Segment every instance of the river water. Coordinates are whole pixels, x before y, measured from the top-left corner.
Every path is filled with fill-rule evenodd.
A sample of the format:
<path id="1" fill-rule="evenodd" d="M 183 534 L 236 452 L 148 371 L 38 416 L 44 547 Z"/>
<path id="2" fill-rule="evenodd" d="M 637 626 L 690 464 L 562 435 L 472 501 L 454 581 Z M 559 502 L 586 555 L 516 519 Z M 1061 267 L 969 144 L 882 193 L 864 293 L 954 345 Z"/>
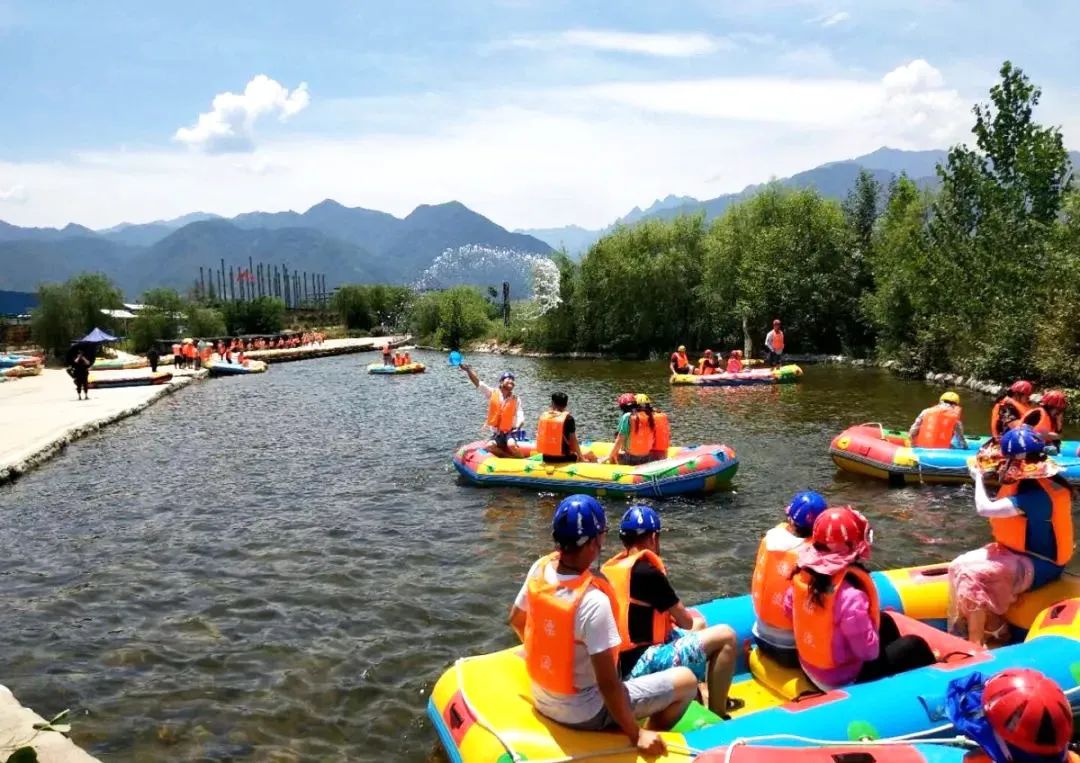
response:
<path id="1" fill-rule="evenodd" d="M 75 741 L 105 760 L 307 761 L 420 760 L 433 756 L 434 734 L 423 714 L 431 686 L 456 657 L 509 646 L 506 611 L 531 561 L 549 549 L 549 521 L 559 497 L 516 489 L 479 489 L 458 484 L 449 459 L 456 446 L 476 438 L 487 405 L 459 369 L 448 368 L 442 355 L 418 352 L 430 371 L 423 376 L 366 376 L 367 355 L 273 366 L 268 374 L 200 383 L 72 447 L 42 468 L 0 490 L 1 681 L 44 716 L 71 707 Z M 504 367 L 515 371 L 530 431 L 552 390 L 566 390 L 583 438 L 610 439 L 617 420 L 614 398 L 623 391 L 647 392 L 671 417 L 674 442 L 723 442 L 734 446 L 742 462 L 733 492 L 662 502 L 665 557 L 679 594 L 688 602 L 746 592 L 758 540 L 797 489 L 818 489 L 834 502 L 853 503 L 871 517 L 877 538 L 872 566 L 882 568 L 942 560 L 988 540 L 987 524 L 974 515 L 971 487 L 927 486 L 898 489 L 837 473 L 826 451 L 832 435 L 852 423 L 872 420 L 903 427 L 942 390 L 877 371 L 823 366 L 807 368 L 802 384 L 767 388 L 670 388 L 662 363 L 473 358 L 481 377 L 492 381 Z M 985 433 L 990 399 L 962 391 L 968 431 Z M 607 500 L 608 521 L 617 521 L 626 503 Z"/>

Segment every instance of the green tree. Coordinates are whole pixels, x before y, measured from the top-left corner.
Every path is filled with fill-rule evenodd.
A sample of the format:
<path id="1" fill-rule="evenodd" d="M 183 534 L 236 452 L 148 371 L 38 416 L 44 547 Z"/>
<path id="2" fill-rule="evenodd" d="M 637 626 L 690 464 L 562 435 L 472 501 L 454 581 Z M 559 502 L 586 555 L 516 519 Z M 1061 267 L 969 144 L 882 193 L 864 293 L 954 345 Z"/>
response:
<path id="1" fill-rule="evenodd" d="M 220 310 L 212 308 L 190 305 L 187 312 L 187 332 L 194 337 L 207 338 L 220 337 L 226 335 L 226 326 L 224 318 Z"/>
<path id="2" fill-rule="evenodd" d="M 425 339 L 445 346 L 460 348 L 470 341 L 486 335 L 494 327 L 488 317 L 488 304 L 482 293 L 476 288 L 465 286 L 457 286 L 440 292 L 430 292 L 417 299 L 413 305 L 410 321 L 413 333 Z"/>
<path id="3" fill-rule="evenodd" d="M 66 285 L 69 290 L 78 325 L 75 333 L 86 334 L 96 326 L 111 332 L 116 330 L 117 321 L 101 312 L 104 309 L 119 309 L 122 305 L 122 294 L 118 287 L 104 275 L 97 273 L 84 273 L 69 279 Z"/>
<path id="4" fill-rule="evenodd" d="M 34 341 L 55 356 L 62 356 L 78 333 L 78 321 L 70 291 L 66 284 L 43 284 L 38 291 L 38 306 L 31 311 L 31 330 Z"/>
<path id="5" fill-rule="evenodd" d="M 990 89 L 990 103 L 974 106 L 976 149 L 962 145 L 951 148 L 946 165 L 937 169 L 942 185 L 929 226 L 932 247 L 927 272 L 929 296 L 939 312 L 939 320 L 954 327 L 946 347 L 952 363 L 960 370 L 1002 379 L 1031 371 L 1029 349 L 1034 339 L 1033 305 L 1043 302 L 1051 233 L 1068 183 L 1069 163 L 1059 129 L 1037 125 L 1032 116 L 1042 93 L 1019 69 L 1005 61 L 1000 71 L 1001 81 Z"/>
<path id="6" fill-rule="evenodd" d="M 349 329 L 364 330 L 370 330 L 374 324 L 375 319 L 371 304 L 369 287 L 358 285 L 348 285 L 337 288 L 332 300 L 332 307 L 338 314 L 343 324 Z"/>
<path id="7" fill-rule="evenodd" d="M 266 334 L 279 332 L 283 327 L 286 308 L 284 302 L 279 298 L 263 296 L 250 301 L 236 302 L 228 302 L 223 305 L 222 314 L 229 334 Z"/>

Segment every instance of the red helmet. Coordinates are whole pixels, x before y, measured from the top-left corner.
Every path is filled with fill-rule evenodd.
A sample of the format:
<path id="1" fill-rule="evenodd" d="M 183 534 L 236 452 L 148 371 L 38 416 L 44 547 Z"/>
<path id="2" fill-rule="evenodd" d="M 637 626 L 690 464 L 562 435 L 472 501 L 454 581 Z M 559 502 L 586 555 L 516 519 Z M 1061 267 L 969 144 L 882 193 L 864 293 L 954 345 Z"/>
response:
<path id="1" fill-rule="evenodd" d="M 1043 756 L 1059 755 L 1067 748 L 1073 729 L 1073 723 L 1070 705 L 1061 688 L 1053 681 L 1038 671 L 1031 669 L 1007 669 L 988 679 L 983 690 L 983 709 L 986 717 L 996 734 L 1007 744 L 1026 753 Z"/>
<path id="2" fill-rule="evenodd" d="M 1012 394 L 1026 396 L 1032 395 L 1033 389 L 1033 385 L 1028 381 L 1024 380 L 1020 380 L 1015 382 L 1010 386 L 1009 391 Z"/>
<path id="3" fill-rule="evenodd" d="M 622 393 L 617 399 L 617 406 L 621 407 L 635 404 L 635 397 L 634 393 Z"/>
<path id="4" fill-rule="evenodd" d="M 812 537 L 814 544 L 825 547 L 832 553 L 848 553 L 857 552 L 863 556 L 868 550 L 873 541 L 872 531 L 866 518 L 859 512 L 848 506 L 828 508 L 814 521 Z"/>
<path id="5" fill-rule="evenodd" d="M 1067 400 L 1065 394 L 1059 390 L 1050 390 L 1042 394 L 1041 406 L 1048 408 L 1052 408 L 1060 410 L 1064 410 L 1067 406 Z"/>

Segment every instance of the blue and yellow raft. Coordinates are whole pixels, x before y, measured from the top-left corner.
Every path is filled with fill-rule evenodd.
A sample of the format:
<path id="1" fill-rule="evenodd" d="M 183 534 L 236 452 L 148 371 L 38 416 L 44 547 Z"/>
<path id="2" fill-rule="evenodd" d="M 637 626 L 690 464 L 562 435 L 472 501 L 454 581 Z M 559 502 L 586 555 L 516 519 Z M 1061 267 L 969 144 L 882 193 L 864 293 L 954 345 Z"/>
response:
<path id="1" fill-rule="evenodd" d="M 988 676 L 1011 666 L 1040 669 L 1069 693 L 1075 708 L 1080 696 L 1074 690 L 1080 680 L 1080 579 L 1070 575 L 1022 596 L 1007 614 L 1014 643 L 992 651 L 943 632 L 947 601 L 947 565 L 931 565 L 873 573 L 882 607 L 893 611 L 902 632 L 917 633 L 927 638 L 939 660 L 937 664 L 892 677 L 827 692 L 817 690 L 800 671 L 783 668 L 749 647 L 754 616 L 749 595 L 715 600 L 697 607 L 709 624 L 726 623 L 735 629 L 745 647 L 730 694 L 746 703 L 725 722 L 695 702 L 674 730 L 663 735 L 670 751 L 661 761 L 720 761 L 719 750 L 738 741 L 781 747 L 807 747 L 806 738 L 843 742 L 908 735 L 913 744 L 955 735 L 942 709 L 947 685 L 951 680 L 977 670 Z M 533 710 L 530 687 L 520 646 L 494 653 L 458 660 L 435 684 L 428 705 L 428 714 L 451 761 L 460 762 L 579 759 L 605 752 L 604 761 L 642 761 L 620 733 L 574 731 L 549 721 Z M 957 760 L 950 750 L 928 747 L 922 759 L 934 761 Z M 791 735 L 777 741 L 776 733 Z"/>

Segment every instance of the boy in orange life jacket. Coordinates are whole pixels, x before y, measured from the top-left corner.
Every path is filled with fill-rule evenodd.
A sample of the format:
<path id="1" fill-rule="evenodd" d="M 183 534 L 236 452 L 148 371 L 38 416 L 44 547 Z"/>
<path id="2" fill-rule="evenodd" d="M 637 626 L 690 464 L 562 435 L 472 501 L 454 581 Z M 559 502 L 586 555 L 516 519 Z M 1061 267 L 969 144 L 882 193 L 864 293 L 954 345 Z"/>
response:
<path id="1" fill-rule="evenodd" d="M 513 373 L 506 371 L 500 375 L 498 389 L 494 389 L 479 380 L 475 372 L 466 364 L 462 362 L 461 367 L 474 385 L 488 400 L 488 411 L 485 425 L 490 431 L 492 436 L 486 446 L 489 451 L 497 457 L 523 458 L 514 435 L 524 424 L 524 416 L 518 397 L 514 394 L 515 380 Z"/>
<path id="2" fill-rule="evenodd" d="M 1033 385 L 1027 380 L 1018 380 L 1009 387 L 1008 393 L 994 404 L 991 411 L 990 430 L 990 435 L 995 442 L 999 441 L 1005 432 L 1020 425 L 1021 421 L 1031 408 L 1030 397 L 1033 391 Z"/>
<path id="3" fill-rule="evenodd" d="M 814 491 L 804 491 L 796 494 L 784 511 L 788 520 L 770 529 L 760 543 L 752 576 L 751 595 L 756 619 L 752 629 L 756 645 L 762 652 L 785 667 L 798 668 L 799 664 L 792 622 L 783 609 L 784 598 L 791 585 L 791 579 L 797 566 L 799 549 L 808 544 L 816 518 L 828 508 L 825 498 Z"/>
<path id="4" fill-rule="evenodd" d="M 622 641 L 613 612 L 611 585 L 589 570 L 600 555 L 606 524 L 602 507 L 592 496 L 572 495 L 560 502 L 552 521 L 552 535 L 558 550 L 534 563 L 512 606 L 509 621 L 524 645 L 526 667 L 532 687 L 534 707 L 543 716 L 574 729 L 597 730 L 618 726 L 644 756 L 664 755 L 667 746 L 655 731 L 639 728 L 636 719 L 649 718 L 651 730 L 670 729 L 683 714 L 698 690 L 696 679 L 688 668 L 678 667 L 644 677 L 622 681 L 617 670 L 617 658 Z"/>
<path id="5" fill-rule="evenodd" d="M 968 468 L 975 484 L 976 513 L 989 519 L 994 542 L 957 557 L 949 565 L 950 625 L 960 632 L 966 631 L 968 640 L 983 644 L 987 636 L 1002 638 L 1008 635 L 1008 624 L 1003 616 L 1021 593 L 1042 586 L 1060 577 L 1074 550 L 1071 488 L 1058 474 L 1059 466 L 1046 458 L 1045 444 L 1040 435 L 1025 426 L 1007 431 L 1001 439 L 1002 462 L 998 469 L 999 491 L 994 501 L 987 496 L 982 471 L 976 464 Z"/>
<path id="6" fill-rule="evenodd" d="M 742 359 L 742 350 L 732 350 L 727 361 L 726 372 L 729 373 L 738 373 L 743 370 Z"/>
<path id="7" fill-rule="evenodd" d="M 565 392 L 556 392 L 551 395 L 552 408 L 541 415 L 537 426 L 536 445 L 537 449 L 542 455 L 543 463 L 570 463 L 579 461 L 596 462 L 596 457 L 593 453 L 581 451 L 576 434 L 576 420 L 567 410 L 568 397 Z"/>
<path id="8" fill-rule="evenodd" d="M 963 432 L 962 411 L 958 394 L 953 391 L 946 391 L 940 397 L 937 405 L 923 410 L 917 417 L 909 431 L 911 442 L 913 447 L 966 449 L 967 445 Z"/>
<path id="9" fill-rule="evenodd" d="M 612 586 L 616 600 L 616 620 L 622 640 L 619 668 L 624 677 L 636 679 L 681 665 L 690 668 L 699 682 L 707 682 L 709 708 L 722 717 L 732 708 L 728 696 L 735 665 L 737 637 L 734 631 L 726 625 L 708 626 L 700 615 L 691 613 L 683 604 L 671 586 L 659 554 L 660 517 L 652 507 L 645 504 L 636 504 L 626 511 L 621 521 L 619 535 L 625 549 L 602 566 L 601 570 Z"/>
<path id="10" fill-rule="evenodd" d="M 669 368 L 672 375 L 679 374 L 691 374 L 692 368 L 686 352 L 686 346 L 680 345 L 675 353 L 672 353 L 669 360 Z"/>
<path id="11" fill-rule="evenodd" d="M 719 372 L 719 362 L 710 348 L 704 351 L 703 357 L 699 359 L 697 368 L 694 372 L 700 375 L 711 375 Z"/>

